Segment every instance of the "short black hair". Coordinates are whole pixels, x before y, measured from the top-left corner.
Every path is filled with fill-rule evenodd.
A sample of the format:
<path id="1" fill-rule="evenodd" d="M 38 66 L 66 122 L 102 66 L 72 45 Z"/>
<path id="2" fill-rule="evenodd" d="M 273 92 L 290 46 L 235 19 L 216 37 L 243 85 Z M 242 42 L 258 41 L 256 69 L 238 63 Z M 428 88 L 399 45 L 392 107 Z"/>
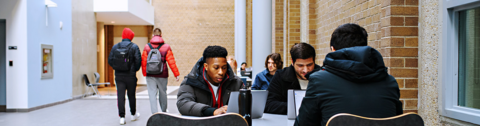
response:
<path id="1" fill-rule="evenodd" d="M 295 43 L 297 44 L 293 45 L 290 51 L 291 56 L 292 58 L 292 62 L 295 63 L 296 59 L 307 59 L 313 57 L 314 62 L 315 61 L 315 57 L 316 55 L 315 50 L 313 46 L 307 43 Z"/>
<path id="2" fill-rule="evenodd" d="M 210 46 L 206 47 L 203 53 L 203 57 L 204 59 L 211 58 L 219 57 L 226 58 L 226 57 L 228 54 L 227 50 L 224 47 L 215 45 L 214 46 Z"/>
<path id="3" fill-rule="evenodd" d="M 362 27 L 356 24 L 351 23 L 348 23 L 341 25 L 335 29 L 331 37 L 330 44 L 335 50 L 339 50 L 345 48 L 357 46 L 367 46 L 368 44 L 368 35 L 365 29 Z"/>
<path id="4" fill-rule="evenodd" d="M 246 64 L 248 64 L 246 62 L 242 62 L 241 65 Z"/>

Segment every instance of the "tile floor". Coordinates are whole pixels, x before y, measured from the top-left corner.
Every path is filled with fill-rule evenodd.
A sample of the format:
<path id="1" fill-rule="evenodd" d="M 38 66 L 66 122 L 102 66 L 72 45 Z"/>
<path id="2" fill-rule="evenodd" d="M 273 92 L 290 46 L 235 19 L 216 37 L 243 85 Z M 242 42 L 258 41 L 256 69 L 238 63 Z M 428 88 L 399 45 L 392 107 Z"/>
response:
<path id="1" fill-rule="evenodd" d="M 0 112 L 0 126 L 116 126 L 120 125 L 117 107 L 116 96 L 110 96 L 106 95 L 101 97 L 91 96 L 86 98 L 74 100 L 69 102 L 25 113 L 10 113 Z M 145 126 L 148 119 L 151 114 L 147 90 L 137 92 L 137 112 L 140 112 L 141 116 L 137 121 L 131 122 L 130 119 L 130 111 L 128 101 L 126 103 L 126 111 L 127 113 L 125 126 Z M 169 93 L 168 108 L 169 113 L 175 114 L 179 114 L 179 113 L 176 107 L 176 90 L 179 86 L 169 86 L 167 93 Z"/>

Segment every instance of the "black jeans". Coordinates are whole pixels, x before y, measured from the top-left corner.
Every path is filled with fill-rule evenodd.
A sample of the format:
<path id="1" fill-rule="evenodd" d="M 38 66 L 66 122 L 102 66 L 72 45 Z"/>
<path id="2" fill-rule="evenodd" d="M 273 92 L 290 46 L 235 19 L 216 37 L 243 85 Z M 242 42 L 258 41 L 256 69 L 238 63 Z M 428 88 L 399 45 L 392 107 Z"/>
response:
<path id="1" fill-rule="evenodd" d="M 135 115 L 136 111 L 136 98 L 135 93 L 136 95 L 137 78 L 134 76 L 117 76 L 115 77 L 117 92 L 117 104 L 119 112 L 119 116 L 121 117 L 125 117 L 125 91 L 127 91 L 128 98 L 129 102 L 131 115 Z"/>

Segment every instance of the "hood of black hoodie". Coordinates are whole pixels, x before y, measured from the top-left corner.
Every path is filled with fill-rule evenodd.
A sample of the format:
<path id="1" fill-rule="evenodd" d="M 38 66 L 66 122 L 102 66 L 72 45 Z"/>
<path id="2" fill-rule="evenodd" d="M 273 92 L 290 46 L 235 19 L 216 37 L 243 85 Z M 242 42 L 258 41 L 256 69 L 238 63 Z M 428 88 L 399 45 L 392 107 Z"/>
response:
<path id="1" fill-rule="evenodd" d="M 358 46 L 354 47 L 346 48 L 332 52 L 327 54 L 323 64 L 326 71 L 330 72 L 347 80 L 355 82 L 374 82 L 379 81 L 383 79 L 388 76 L 387 69 L 384 64 L 383 58 L 379 52 L 375 49 L 369 46 Z"/>
<path id="2" fill-rule="evenodd" d="M 188 79 L 186 84 L 195 87 L 208 91 L 210 91 L 203 77 L 203 70 L 205 61 L 203 57 L 201 57 L 194 66 L 189 74 L 186 76 Z M 227 65 L 227 73 L 223 82 L 222 83 L 226 82 L 227 81 L 231 81 L 234 77 L 235 76 L 230 65 Z M 226 77 L 229 76 L 229 78 Z"/>

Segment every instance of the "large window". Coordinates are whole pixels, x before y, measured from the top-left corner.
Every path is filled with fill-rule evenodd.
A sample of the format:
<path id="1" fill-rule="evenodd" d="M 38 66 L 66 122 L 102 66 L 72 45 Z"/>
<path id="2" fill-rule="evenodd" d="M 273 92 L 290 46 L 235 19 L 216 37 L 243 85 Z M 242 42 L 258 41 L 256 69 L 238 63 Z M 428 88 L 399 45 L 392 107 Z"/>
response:
<path id="1" fill-rule="evenodd" d="M 458 71 L 459 75 L 458 82 L 458 105 L 461 106 L 473 108 L 480 109 L 480 7 L 476 7 L 478 8 L 474 8 L 461 11 L 458 12 L 458 28 L 459 56 L 459 67 Z"/>
<path id="2" fill-rule="evenodd" d="M 476 0 L 443 0 L 442 10 L 440 11 L 443 17 L 442 31 L 441 56 L 441 67 L 440 78 L 442 83 L 442 87 L 439 91 L 442 95 L 442 101 L 441 111 L 442 115 L 472 123 L 480 124 L 480 2 Z"/>

